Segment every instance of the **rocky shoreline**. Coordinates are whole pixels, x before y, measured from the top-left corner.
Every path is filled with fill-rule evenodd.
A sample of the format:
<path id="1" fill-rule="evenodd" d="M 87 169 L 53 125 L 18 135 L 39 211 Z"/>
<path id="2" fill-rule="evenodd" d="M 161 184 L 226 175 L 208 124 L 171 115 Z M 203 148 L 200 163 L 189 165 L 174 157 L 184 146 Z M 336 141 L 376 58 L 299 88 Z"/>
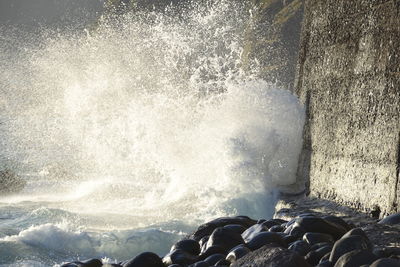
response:
<path id="1" fill-rule="evenodd" d="M 170 253 L 162 257 L 150 252 L 145 252 L 128 261 L 117 263 L 103 263 L 97 259 L 92 259 L 82 262 L 70 262 L 60 266 L 65 267 L 187 267 L 229 266 L 236 267 L 242 266 L 251 267 L 307 267 L 311 266 L 326 267 L 382 267 L 400 266 L 400 214 L 395 214 L 380 220 L 373 214 L 361 213 L 326 200 L 307 198 L 293 200 L 287 199 L 279 201 L 274 218 L 256 220 L 243 216 L 219 218 L 202 225 L 193 233 L 171 247 Z"/>

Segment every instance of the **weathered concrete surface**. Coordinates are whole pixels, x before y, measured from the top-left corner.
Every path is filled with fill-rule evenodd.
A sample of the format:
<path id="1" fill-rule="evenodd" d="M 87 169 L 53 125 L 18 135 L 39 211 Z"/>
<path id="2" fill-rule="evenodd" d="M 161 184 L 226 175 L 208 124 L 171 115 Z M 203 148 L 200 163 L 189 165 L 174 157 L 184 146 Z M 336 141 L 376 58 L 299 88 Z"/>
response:
<path id="1" fill-rule="evenodd" d="M 310 179 L 309 189 L 312 195 L 333 200 L 363 210 L 375 210 L 381 217 L 386 213 L 400 210 L 400 195 L 399 176 L 400 154 L 400 6 L 400 0 L 306 0 L 297 78 L 296 83 L 296 92 L 307 107 L 308 120 L 306 124 L 304 137 L 305 141 L 299 168 L 300 179 Z"/>
<path id="2" fill-rule="evenodd" d="M 247 40 L 243 56 L 243 64 L 250 70 L 258 68 L 260 76 L 268 81 L 275 82 L 281 86 L 289 89 L 293 89 L 300 40 L 301 26 L 303 15 L 303 0 L 249 0 L 253 14 L 249 29 L 246 36 Z M 253 62 L 256 58 L 258 65 Z"/>

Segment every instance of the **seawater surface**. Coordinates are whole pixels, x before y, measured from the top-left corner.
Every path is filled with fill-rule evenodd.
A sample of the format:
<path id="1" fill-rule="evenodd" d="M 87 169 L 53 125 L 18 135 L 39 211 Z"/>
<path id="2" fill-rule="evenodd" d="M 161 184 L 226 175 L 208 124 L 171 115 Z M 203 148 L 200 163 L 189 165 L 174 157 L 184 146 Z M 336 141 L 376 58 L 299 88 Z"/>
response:
<path id="1" fill-rule="evenodd" d="M 41 28 L 34 31 L 0 26 L 0 168 L 11 170 L 28 182 L 21 192 L 0 196 L 0 266 L 52 266 L 66 261 L 96 257 L 112 262 L 131 258 L 143 251 L 153 251 L 162 256 L 173 243 L 189 233 L 199 224 L 220 216 L 245 215 L 256 218 L 270 217 L 274 211 L 276 188 L 294 183 L 305 112 L 296 97 L 289 92 L 259 78 L 257 60 L 248 63 L 246 73 L 242 66 L 246 33 L 251 27 L 251 15 L 246 6 L 229 1 L 189 5 L 178 12 L 172 7 L 161 13 L 157 11 L 140 11 L 110 18 L 105 17 L 89 30 L 79 32 Z"/>

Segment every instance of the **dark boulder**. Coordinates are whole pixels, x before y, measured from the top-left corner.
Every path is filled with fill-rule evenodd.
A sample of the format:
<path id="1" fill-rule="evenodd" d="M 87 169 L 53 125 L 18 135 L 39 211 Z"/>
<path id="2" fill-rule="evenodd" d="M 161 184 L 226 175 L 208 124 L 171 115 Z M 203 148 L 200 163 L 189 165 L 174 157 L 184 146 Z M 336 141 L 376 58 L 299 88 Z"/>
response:
<path id="1" fill-rule="evenodd" d="M 332 236 L 328 234 L 318 233 L 308 232 L 303 235 L 303 240 L 310 244 L 311 246 L 318 243 L 325 242 L 330 243 L 334 243 L 334 240 Z"/>
<path id="2" fill-rule="evenodd" d="M 226 261 L 227 260 L 231 263 L 236 261 L 241 258 L 245 255 L 252 251 L 244 245 L 239 245 L 231 250 L 226 257 Z"/>
<path id="3" fill-rule="evenodd" d="M 364 237 L 365 239 L 369 241 L 369 239 L 365 232 L 360 228 L 355 228 L 348 231 L 345 235 L 344 234 L 342 238 L 344 238 L 350 236 L 356 235 Z"/>
<path id="4" fill-rule="evenodd" d="M 347 231 L 345 228 L 340 225 L 334 223 L 323 219 L 318 217 L 310 216 L 306 217 L 301 217 L 297 219 L 293 227 L 297 226 L 303 228 L 306 232 L 310 232 L 323 233 L 328 234 L 334 237 L 335 241 L 336 240 L 342 237 Z"/>
<path id="5" fill-rule="evenodd" d="M 225 259 L 226 255 L 224 254 L 214 254 L 210 256 L 205 259 L 204 262 L 206 262 L 211 266 L 215 265 L 217 262 L 223 259 Z"/>
<path id="6" fill-rule="evenodd" d="M 234 263 L 229 266 L 234 267 L 293 267 L 310 267 L 310 265 L 305 261 L 303 257 L 285 248 L 277 247 L 267 245 L 263 247 L 246 255 Z"/>
<path id="7" fill-rule="evenodd" d="M 231 263 L 227 260 L 225 259 L 221 259 L 221 260 L 217 262 L 214 266 L 230 266 Z"/>
<path id="8" fill-rule="evenodd" d="M 264 224 L 255 224 L 244 231 L 241 235 L 243 239 L 247 242 L 252 239 L 255 235 L 259 233 L 268 231 L 268 227 L 264 226 L 262 225 Z"/>
<path id="9" fill-rule="evenodd" d="M 271 227 L 270 227 L 268 231 L 273 232 L 283 232 L 285 230 L 283 226 L 281 225 L 275 225 Z"/>
<path id="10" fill-rule="evenodd" d="M 187 252 L 193 255 L 197 255 L 200 254 L 200 243 L 192 239 L 185 239 L 180 241 L 179 241 L 171 247 L 171 252 L 179 249 Z"/>
<path id="11" fill-rule="evenodd" d="M 304 256 L 308 254 L 311 250 L 311 249 L 310 245 L 306 242 L 302 240 L 298 240 L 290 244 L 289 248 L 288 249 L 299 254 L 300 255 Z"/>
<path id="12" fill-rule="evenodd" d="M 337 224 L 335 225 L 339 225 L 346 229 L 348 231 L 352 229 L 352 227 L 345 221 L 342 218 L 335 216 L 330 215 L 328 216 L 321 217 L 325 220 Z"/>
<path id="13" fill-rule="evenodd" d="M 217 246 L 210 246 L 212 247 L 208 247 L 204 252 L 202 252 L 198 258 L 198 262 L 199 261 L 205 260 L 208 257 L 214 254 L 226 254 L 227 252 L 227 250 L 221 247 Z"/>
<path id="14" fill-rule="evenodd" d="M 305 256 L 305 260 L 313 266 L 317 265 L 320 261 L 322 257 L 331 251 L 332 247 L 331 245 L 326 245 L 328 246 L 324 246 L 316 250 L 312 251 L 311 251 Z"/>
<path id="15" fill-rule="evenodd" d="M 220 228 L 216 228 L 212 233 L 207 243 L 207 247 L 216 246 L 223 248 L 226 252 L 238 245 L 244 243 L 244 241 L 241 235 L 229 229 L 228 229 L 221 227 Z"/>
<path id="16" fill-rule="evenodd" d="M 343 255 L 351 251 L 359 249 L 364 250 L 368 249 L 372 249 L 372 247 L 368 240 L 361 236 L 357 235 L 352 235 L 354 236 L 348 236 L 336 241 L 333 247 L 329 260 L 334 263 Z"/>
<path id="17" fill-rule="evenodd" d="M 150 252 L 145 252 L 140 254 L 131 260 L 128 261 L 123 264 L 123 267 L 165 267 L 160 257 L 154 253 Z"/>
<path id="18" fill-rule="evenodd" d="M 191 265 L 188 266 L 192 267 L 209 267 L 210 265 L 210 264 L 204 261 L 200 261 L 198 262 L 197 262 Z"/>
<path id="19" fill-rule="evenodd" d="M 400 213 L 395 213 L 397 214 L 393 214 L 386 217 L 379 221 L 379 224 L 384 224 L 391 225 L 400 224 Z"/>
<path id="20" fill-rule="evenodd" d="M 176 249 L 167 254 L 162 260 L 163 263 L 168 266 L 174 264 L 187 265 L 191 264 L 197 261 L 197 256 L 191 254 L 185 251 L 180 249 Z"/>
<path id="21" fill-rule="evenodd" d="M 352 251 L 347 253 L 341 256 L 337 261 L 334 266 L 335 267 L 358 267 L 365 264 L 370 264 L 377 260 L 378 258 L 369 250 L 354 250 Z"/>
<path id="22" fill-rule="evenodd" d="M 254 250 L 258 249 L 267 244 L 276 244 L 282 247 L 287 247 L 287 244 L 279 234 L 271 232 L 261 232 L 254 236 L 250 241 L 246 243 L 246 245 L 249 249 L 254 251 Z"/>
<path id="23" fill-rule="evenodd" d="M 242 234 L 245 230 L 246 232 L 246 228 L 241 225 L 237 224 L 228 224 L 230 225 L 226 225 L 222 228 L 225 228 L 231 230 L 240 234 Z"/>
<path id="24" fill-rule="evenodd" d="M 210 235 L 215 229 L 219 227 L 223 227 L 230 224 L 237 224 L 241 225 L 246 228 L 250 227 L 256 223 L 256 221 L 249 218 L 250 217 L 242 216 L 239 216 L 235 217 L 225 217 L 219 218 L 204 224 L 198 227 L 198 229 L 191 235 L 191 239 L 198 241 L 205 236 Z"/>
<path id="25" fill-rule="evenodd" d="M 398 260 L 386 258 L 384 258 L 376 261 L 371 264 L 370 267 L 400 267 L 400 261 Z"/>

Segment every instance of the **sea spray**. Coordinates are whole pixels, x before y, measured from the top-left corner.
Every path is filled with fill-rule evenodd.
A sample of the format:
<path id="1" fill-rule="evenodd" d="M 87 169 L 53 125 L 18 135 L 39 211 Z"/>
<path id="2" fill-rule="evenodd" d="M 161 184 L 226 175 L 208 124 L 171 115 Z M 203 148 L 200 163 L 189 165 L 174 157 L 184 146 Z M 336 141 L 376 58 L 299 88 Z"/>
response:
<path id="1" fill-rule="evenodd" d="M 0 108 L 1 160 L 3 164 L 11 166 L 28 180 L 28 185 L 20 194 L 1 198 L 1 202 L 21 206 L 27 219 L 36 216 L 32 228 L 13 217 L 10 221 L 16 223 L 17 233 L 4 236 L 1 242 L 19 242 L 35 248 L 40 247 L 54 252 L 45 262 L 62 258 L 101 256 L 125 259 L 145 250 L 164 252 L 173 241 L 181 236 L 178 229 L 220 216 L 240 214 L 255 217 L 270 217 L 274 211 L 276 187 L 294 184 L 298 157 L 302 143 L 301 138 L 304 112 L 296 97 L 289 92 L 257 78 L 257 62 L 252 63 L 252 72 L 242 71 L 242 59 L 246 27 L 250 27 L 248 11 L 245 6 L 228 1 L 205 5 L 193 5 L 181 11 L 178 17 L 173 9 L 165 12 L 145 11 L 125 14 L 115 21 L 106 18 L 100 22 L 97 29 L 80 32 L 60 32 L 48 29 L 41 29 L 42 38 L 35 38 L 35 44 L 20 44 L 20 48 L 10 51 L 6 43 L 0 43 L 0 54 L 7 51 L 8 57 L 0 57 L 0 63 L 5 71 L 0 74 L 1 104 Z M 86 248 L 71 252 L 70 247 L 58 247 L 35 237 L 54 237 L 61 242 L 89 242 Z M 36 215 L 44 207 L 50 211 L 41 216 Z M 68 228 L 58 225 L 63 221 L 68 224 Z M 132 242 L 137 235 L 141 242 Z"/>

